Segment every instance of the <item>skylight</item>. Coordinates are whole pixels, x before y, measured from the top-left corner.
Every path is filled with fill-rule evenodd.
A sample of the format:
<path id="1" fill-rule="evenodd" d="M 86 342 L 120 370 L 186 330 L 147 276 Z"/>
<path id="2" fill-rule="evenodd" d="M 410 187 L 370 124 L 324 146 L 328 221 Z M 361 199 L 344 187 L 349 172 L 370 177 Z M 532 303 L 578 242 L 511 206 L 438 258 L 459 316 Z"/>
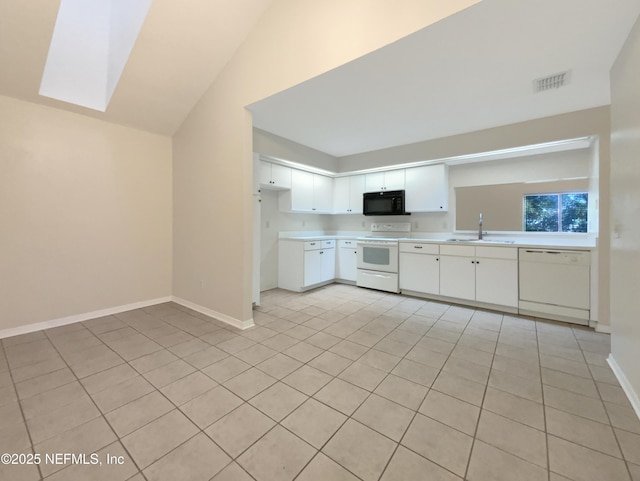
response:
<path id="1" fill-rule="evenodd" d="M 57 18 L 40 87 L 39 94 L 48 97 L 101 111 L 106 110 L 153 0 L 61 0 Z"/>

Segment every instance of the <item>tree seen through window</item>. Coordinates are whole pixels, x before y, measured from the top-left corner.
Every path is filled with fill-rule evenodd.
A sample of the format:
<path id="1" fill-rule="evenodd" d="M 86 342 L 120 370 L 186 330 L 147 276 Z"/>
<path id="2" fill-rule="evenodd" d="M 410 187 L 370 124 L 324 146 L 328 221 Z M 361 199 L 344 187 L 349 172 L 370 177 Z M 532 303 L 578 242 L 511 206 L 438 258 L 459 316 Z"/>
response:
<path id="1" fill-rule="evenodd" d="M 588 194 L 584 192 L 579 193 L 533 194 L 524 196 L 524 215 L 525 231 L 532 232 L 587 232 Z"/>

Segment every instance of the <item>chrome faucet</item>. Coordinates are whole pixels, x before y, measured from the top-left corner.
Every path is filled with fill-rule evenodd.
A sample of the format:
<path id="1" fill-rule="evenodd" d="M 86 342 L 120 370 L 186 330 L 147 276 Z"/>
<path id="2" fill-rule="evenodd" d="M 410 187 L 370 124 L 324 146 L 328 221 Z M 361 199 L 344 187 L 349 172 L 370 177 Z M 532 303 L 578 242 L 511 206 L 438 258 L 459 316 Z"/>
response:
<path id="1" fill-rule="evenodd" d="M 483 238 L 483 228 L 482 230 L 483 224 L 483 215 L 481 212 L 479 215 L 479 223 L 478 240 L 482 240 Z"/>

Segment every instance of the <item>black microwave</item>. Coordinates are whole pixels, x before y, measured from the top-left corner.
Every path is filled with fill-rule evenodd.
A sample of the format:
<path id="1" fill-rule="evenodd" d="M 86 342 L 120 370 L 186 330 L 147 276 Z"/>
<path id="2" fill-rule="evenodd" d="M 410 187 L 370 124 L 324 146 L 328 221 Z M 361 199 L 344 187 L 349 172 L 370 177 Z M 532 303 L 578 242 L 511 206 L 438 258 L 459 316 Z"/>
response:
<path id="1" fill-rule="evenodd" d="M 379 216 L 384 215 L 409 215 L 405 211 L 405 190 L 398 190 L 396 191 L 391 191 L 369 192 L 363 194 L 363 214 L 371 216 L 375 215 Z"/>

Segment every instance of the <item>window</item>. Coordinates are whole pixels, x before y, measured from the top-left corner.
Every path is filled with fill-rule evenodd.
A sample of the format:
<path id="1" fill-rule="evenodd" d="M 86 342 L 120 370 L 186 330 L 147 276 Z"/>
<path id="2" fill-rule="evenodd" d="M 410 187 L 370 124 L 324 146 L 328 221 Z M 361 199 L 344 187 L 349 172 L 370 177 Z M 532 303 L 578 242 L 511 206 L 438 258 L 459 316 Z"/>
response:
<path id="1" fill-rule="evenodd" d="M 587 232 L 588 193 L 583 192 L 573 193 L 533 194 L 524 196 L 524 230 L 531 232 Z"/>

